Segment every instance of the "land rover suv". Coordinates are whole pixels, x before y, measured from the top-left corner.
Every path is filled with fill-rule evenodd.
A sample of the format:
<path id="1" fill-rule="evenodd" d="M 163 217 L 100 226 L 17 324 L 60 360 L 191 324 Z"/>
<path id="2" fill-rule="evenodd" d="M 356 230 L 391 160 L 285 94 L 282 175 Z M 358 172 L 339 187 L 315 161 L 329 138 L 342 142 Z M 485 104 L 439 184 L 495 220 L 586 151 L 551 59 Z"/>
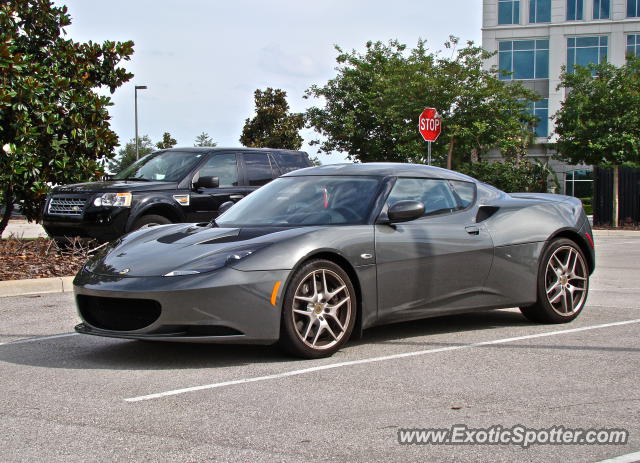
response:
<path id="1" fill-rule="evenodd" d="M 181 222 L 198 222 L 209 221 L 217 216 L 221 205 L 230 201 L 237 201 L 261 186 L 287 172 L 312 165 L 306 152 L 263 148 L 178 148 L 156 151 L 142 158 L 107 181 L 57 186 L 46 199 L 43 214 L 43 225 L 48 234 L 58 241 L 73 237 L 92 238 L 101 241 L 109 241 L 141 227 Z"/>

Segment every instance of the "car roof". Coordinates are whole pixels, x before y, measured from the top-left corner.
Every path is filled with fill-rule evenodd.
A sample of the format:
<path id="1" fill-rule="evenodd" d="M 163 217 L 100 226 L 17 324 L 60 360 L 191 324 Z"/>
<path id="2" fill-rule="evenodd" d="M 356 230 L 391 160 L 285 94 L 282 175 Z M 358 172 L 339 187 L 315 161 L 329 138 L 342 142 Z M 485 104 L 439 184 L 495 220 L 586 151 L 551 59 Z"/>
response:
<path id="1" fill-rule="evenodd" d="M 478 181 L 464 174 L 437 167 L 418 164 L 402 163 L 343 163 L 341 164 L 333 164 L 306 168 L 293 171 L 284 175 L 288 177 L 295 176 L 391 176 L 406 177 L 433 178 L 476 182 Z"/>
<path id="2" fill-rule="evenodd" d="M 175 147 L 156 151 L 194 152 L 226 152 L 230 151 L 239 152 L 254 152 L 266 154 L 270 152 L 289 153 L 293 153 L 306 154 L 306 152 L 302 151 L 283 149 L 261 148 L 237 147 L 219 147 Z"/>

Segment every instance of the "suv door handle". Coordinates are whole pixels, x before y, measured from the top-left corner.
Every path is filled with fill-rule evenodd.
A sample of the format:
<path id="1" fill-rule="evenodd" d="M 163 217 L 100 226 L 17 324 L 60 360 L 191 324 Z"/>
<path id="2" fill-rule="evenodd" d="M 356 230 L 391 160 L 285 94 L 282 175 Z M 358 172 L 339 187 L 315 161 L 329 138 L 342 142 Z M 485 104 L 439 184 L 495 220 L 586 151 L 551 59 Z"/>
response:
<path id="1" fill-rule="evenodd" d="M 476 226 L 466 226 L 465 229 L 466 232 L 471 235 L 479 235 L 479 228 Z"/>
<path id="2" fill-rule="evenodd" d="M 236 201 L 241 199 L 245 196 L 242 194 L 234 194 L 229 196 L 230 200 Z"/>

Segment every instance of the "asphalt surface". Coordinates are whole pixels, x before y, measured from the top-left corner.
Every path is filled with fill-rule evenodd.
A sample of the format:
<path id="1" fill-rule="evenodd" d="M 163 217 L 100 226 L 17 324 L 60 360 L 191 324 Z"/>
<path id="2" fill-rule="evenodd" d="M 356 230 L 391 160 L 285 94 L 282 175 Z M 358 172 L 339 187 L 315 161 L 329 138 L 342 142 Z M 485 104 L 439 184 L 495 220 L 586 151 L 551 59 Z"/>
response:
<path id="1" fill-rule="evenodd" d="M 70 293 L 0 299 L 0 461 L 288 461 L 501 461 L 590 462 L 640 451 L 640 323 L 598 327 L 617 322 L 640 319 L 640 237 L 600 237 L 596 243 L 598 264 L 587 306 L 579 318 L 568 325 L 533 325 L 512 309 L 412 322 L 367 330 L 362 341 L 353 342 L 329 360 L 305 361 L 288 358 L 272 347 L 160 344 L 73 335 L 41 339 L 37 338 L 70 333 L 77 320 Z M 462 423 L 472 427 L 521 424 L 529 427 L 626 428 L 631 440 L 624 446 L 537 445 L 524 449 L 514 445 L 438 445 L 402 446 L 397 443 L 398 428 L 443 428 Z M 216 386 L 136 401 L 124 400 L 204 385 Z M 340 363 L 413 352 L 421 355 L 344 364 Z M 512 337 L 558 332 L 554 335 L 508 340 Z"/>

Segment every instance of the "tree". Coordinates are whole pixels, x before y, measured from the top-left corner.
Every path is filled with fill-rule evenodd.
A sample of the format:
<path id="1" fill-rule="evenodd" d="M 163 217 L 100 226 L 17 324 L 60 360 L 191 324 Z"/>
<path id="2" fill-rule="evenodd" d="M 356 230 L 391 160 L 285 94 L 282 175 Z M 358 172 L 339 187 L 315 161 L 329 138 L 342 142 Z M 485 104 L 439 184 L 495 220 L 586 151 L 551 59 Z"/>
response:
<path id="1" fill-rule="evenodd" d="M 613 200 L 613 225 L 618 226 L 618 188 L 619 166 L 624 163 L 640 163 L 640 58 L 630 57 L 624 65 L 619 67 L 606 63 L 584 67 L 577 66 L 573 72 L 563 71 L 558 89 L 563 88 L 567 89 L 567 95 L 560 109 L 554 116 L 556 122 L 557 148 L 560 158 L 573 164 L 586 164 L 604 166 L 612 166 L 614 171 Z"/>
<path id="2" fill-rule="evenodd" d="M 254 94 L 256 115 L 251 119 L 246 119 L 240 141 L 244 146 L 253 147 L 265 147 L 298 150 L 302 145 L 303 140 L 299 133 L 304 125 L 304 117 L 302 113 L 290 113 L 288 104 L 286 100 L 286 92 L 280 89 L 268 88 L 264 91 L 257 89 Z"/>
<path id="3" fill-rule="evenodd" d="M 173 147 L 177 144 L 177 140 L 171 137 L 170 133 L 168 132 L 164 132 L 162 138 L 163 139 L 159 142 L 155 144 L 158 149 L 168 149 Z"/>
<path id="4" fill-rule="evenodd" d="M 108 107 L 112 104 L 110 97 L 97 95 L 95 88 L 104 87 L 113 92 L 132 77 L 119 63 L 130 58 L 133 52 L 133 42 L 80 43 L 63 38 L 64 28 L 71 22 L 65 6 L 56 7 L 48 0 L 5 0 L 0 5 L 0 145 L 3 149 L 0 153 L 0 205 L 4 206 L 4 213 L 0 222 L 0 233 L 5 229 L 15 203 L 20 200 L 23 212 L 29 220 L 38 219 L 49 184 L 69 183 L 89 180 L 102 174 L 99 159 L 112 157 L 113 148 L 117 145 L 117 135 L 110 129 Z"/>
<path id="5" fill-rule="evenodd" d="M 196 137 L 194 146 L 199 147 L 213 147 L 217 146 L 217 143 L 213 141 L 213 140 L 206 132 L 202 132 L 201 134 Z"/>
<path id="6" fill-rule="evenodd" d="M 128 142 L 126 143 L 124 147 L 120 148 L 115 158 L 108 163 L 108 168 L 111 173 L 119 173 L 137 160 L 136 155 L 136 147 L 135 138 L 133 138 Z M 148 135 L 144 135 L 138 138 L 138 149 L 140 158 L 154 151 L 154 145 Z"/>
<path id="7" fill-rule="evenodd" d="M 417 130 L 417 118 L 426 105 L 437 108 L 442 115 L 443 135 L 432 145 L 435 164 L 443 165 L 468 161 L 475 159 L 494 146 L 508 148 L 512 146 L 512 138 L 520 139 L 526 136 L 536 119 L 526 111 L 528 101 L 540 99 L 533 91 L 526 89 L 519 83 L 509 83 L 498 78 L 496 69 L 485 70 L 482 63 L 492 55 L 468 41 L 464 48 L 457 50 L 458 39 L 452 36 L 445 46 L 451 53 L 450 57 L 428 51 L 425 41 L 419 41 L 414 49 L 408 51 L 406 45 L 393 40 L 386 44 L 379 42 L 367 42 L 365 53 L 345 52 L 337 47 L 337 76 L 322 86 L 315 85 L 307 90 L 305 97 L 322 99 L 325 106 L 308 108 L 306 115 L 308 123 L 325 138 L 322 142 L 315 140 L 321 150 L 328 153 L 335 150 L 345 152 L 350 159 L 366 162 L 375 161 L 413 162 L 422 163 L 426 162 L 426 147 Z"/>
<path id="8" fill-rule="evenodd" d="M 527 159 L 518 159 L 514 157 L 498 162 L 481 161 L 474 163 L 466 163 L 461 165 L 458 169 L 458 171 L 474 177 L 483 182 L 494 186 L 506 192 L 548 192 L 548 187 L 547 183 L 548 178 L 556 179 L 554 173 L 547 165 L 539 162 L 532 162 Z"/>

